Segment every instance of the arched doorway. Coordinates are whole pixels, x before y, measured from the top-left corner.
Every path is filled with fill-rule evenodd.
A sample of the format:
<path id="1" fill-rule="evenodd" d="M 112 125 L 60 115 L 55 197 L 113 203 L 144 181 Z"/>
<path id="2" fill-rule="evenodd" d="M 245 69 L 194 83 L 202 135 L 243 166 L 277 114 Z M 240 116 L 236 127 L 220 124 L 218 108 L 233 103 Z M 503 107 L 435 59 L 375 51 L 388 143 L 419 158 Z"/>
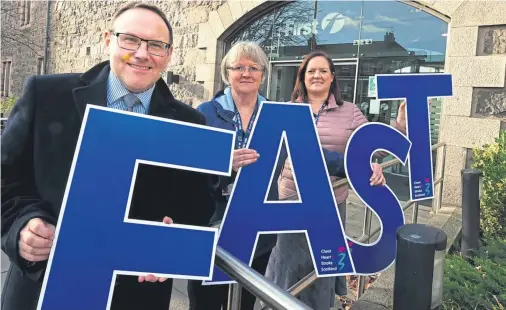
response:
<path id="1" fill-rule="evenodd" d="M 335 62 L 342 98 L 357 105 L 364 115 L 371 121 L 388 123 L 396 119 L 399 101 L 383 101 L 375 100 L 375 90 L 372 77 L 377 74 L 411 73 L 438 73 L 444 70 L 448 22 L 420 9 L 399 1 L 316 1 L 294 1 L 271 6 L 266 10 L 251 18 L 225 40 L 225 50 L 238 41 L 254 41 L 261 45 L 270 59 L 271 73 L 260 91 L 272 101 L 288 101 L 295 82 L 297 69 L 304 56 L 314 50 L 323 50 L 331 56 Z M 431 105 L 432 144 L 438 141 L 441 100 L 434 99 Z M 392 173 L 407 176 L 406 168 L 400 165 L 393 168 Z"/>

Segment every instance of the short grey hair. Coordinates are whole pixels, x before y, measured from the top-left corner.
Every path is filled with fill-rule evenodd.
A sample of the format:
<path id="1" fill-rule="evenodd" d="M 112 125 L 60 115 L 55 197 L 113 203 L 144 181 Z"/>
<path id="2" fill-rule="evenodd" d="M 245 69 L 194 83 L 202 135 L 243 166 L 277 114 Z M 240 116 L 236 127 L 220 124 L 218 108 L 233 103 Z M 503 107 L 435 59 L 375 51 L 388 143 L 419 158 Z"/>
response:
<path id="1" fill-rule="evenodd" d="M 233 45 L 231 49 L 227 53 L 222 60 L 221 65 L 221 74 L 223 82 L 227 85 L 229 85 L 228 76 L 228 67 L 233 63 L 238 61 L 243 58 L 248 59 L 260 65 L 263 69 L 262 78 L 262 82 L 264 82 L 266 76 L 268 76 L 270 70 L 268 57 L 263 50 L 259 45 L 253 42 L 239 42 Z"/>

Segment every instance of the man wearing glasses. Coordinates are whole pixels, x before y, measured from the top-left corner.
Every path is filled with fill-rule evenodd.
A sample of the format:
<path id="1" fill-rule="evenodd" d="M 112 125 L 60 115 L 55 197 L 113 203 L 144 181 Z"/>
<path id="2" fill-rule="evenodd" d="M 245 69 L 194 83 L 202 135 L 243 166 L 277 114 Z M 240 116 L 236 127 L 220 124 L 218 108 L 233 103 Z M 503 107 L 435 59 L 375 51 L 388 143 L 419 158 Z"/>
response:
<path id="1" fill-rule="evenodd" d="M 113 18 L 111 30 L 105 33 L 105 45 L 110 60 L 99 64 L 83 74 L 62 74 L 31 77 L 27 79 L 23 93 L 13 110 L 2 138 L 2 220 L 2 249 L 9 257 L 11 264 L 5 283 L 2 299 L 2 310 L 29 310 L 36 309 L 46 266 L 55 232 L 56 225 L 86 105 L 91 104 L 199 124 L 205 124 L 203 116 L 192 108 L 176 100 L 160 76 L 167 67 L 172 53 L 173 31 L 163 12 L 156 7 L 143 3 L 130 3 L 118 11 Z M 214 205 L 209 176 L 199 173 L 145 165 L 139 165 L 129 217 L 135 219 L 203 226 L 207 225 L 214 211 Z M 110 309 L 136 309 L 169 310 L 172 285 L 172 279 L 157 279 L 152 275 L 140 276 L 117 276 Z M 79 285 L 79 265 L 74 275 L 68 275 L 68 285 Z"/>

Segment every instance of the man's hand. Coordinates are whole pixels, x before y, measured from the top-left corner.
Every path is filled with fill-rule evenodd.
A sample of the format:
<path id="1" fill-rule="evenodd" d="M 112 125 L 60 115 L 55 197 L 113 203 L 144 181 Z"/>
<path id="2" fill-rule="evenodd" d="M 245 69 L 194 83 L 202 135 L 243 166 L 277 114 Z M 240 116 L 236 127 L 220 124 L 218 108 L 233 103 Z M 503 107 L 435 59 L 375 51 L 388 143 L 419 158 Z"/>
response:
<path id="1" fill-rule="evenodd" d="M 145 276 L 139 276 L 137 281 L 141 283 L 145 281 L 148 282 L 164 282 L 169 278 L 159 278 L 151 274 L 149 274 Z M 168 224 L 172 224 L 173 222 L 173 220 L 169 217 L 165 216 L 163 220 L 163 223 Z"/>
<path id="2" fill-rule="evenodd" d="M 49 256 L 55 234 L 55 227 L 39 218 L 32 218 L 21 231 L 19 241 L 18 243 L 20 256 L 26 260 L 32 262 L 38 262 L 47 260 Z"/>

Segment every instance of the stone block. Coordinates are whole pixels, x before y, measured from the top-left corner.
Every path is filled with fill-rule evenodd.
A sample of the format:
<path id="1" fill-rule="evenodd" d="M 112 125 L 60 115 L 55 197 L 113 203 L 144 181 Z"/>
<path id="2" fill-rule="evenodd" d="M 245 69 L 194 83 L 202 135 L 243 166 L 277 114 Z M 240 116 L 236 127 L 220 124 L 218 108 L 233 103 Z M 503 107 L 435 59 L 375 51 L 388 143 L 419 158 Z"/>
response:
<path id="1" fill-rule="evenodd" d="M 442 107 L 444 115 L 463 116 L 471 116 L 472 111 L 473 87 L 453 87 L 453 96 L 445 98 L 443 98 L 443 102 Z"/>
<path id="2" fill-rule="evenodd" d="M 472 0 L 463 2 L 454 12 L 451 16 L 452 20 L 452 27 L 476 26 L 485 25 L 497 25 L 506 24 L 506 15 L 503 13 L 506 12 L 506 1 L 476 1 Z M 444 2 L 454 2 L 452 1 L 443 1 Z"/>
<path id="3" fill-rule="evenodd" d="M 446 150 L 445 171 L 445 176 L 447 175 L 456 176 L 460 176 L 460 171 L 465 168 L 466 160 L 466 148 L 455 146 L 448 145 Z"/>
<path id="4" fill-rule="evenodd" d="M 214 77 L 215 67 L 213 64 L 198 64 L 196 67 L 196 81 L 201 82 L 212 82 L 214 81 Z"/>
<path id="5" fill-rule="evenodd" d="M 443 14 L 451 17 L 456 10 L 463 4 L 464 0 L 450 0 L 452 1 L 444 0 L 437 0 L 430 6 L 434 9 L 439 12 Z"/>
<path id="6" fill-rule="evenodd" d="M 473 88 L 473 116 L 493 117 L 502 118 L 506 118 L 506 86 L 501 88 Z"/>
<path id="7" fill-rule="evenodd" d="M 209 20 L 208 22 L 213 32 L 215 37 L 217 38 L 224 32 L 225 28 L 221 19 L 217 11 L 211 11 L 209 14 Z"/>
<path id="8" fill-rule="evenodd" d="M 485 26 L 479 27 L 478 34 L 478 46 L 477 55 L 502 55 L 506 54 L 506 23 L 505 25 L 493 26 Z"/>
<path id="9" fill-rule="evenodd" d="M 216 64 L 216 59 L 217 47 L 215 46 L 211 46 L 206 49 L 205 62 L 208 64 Z"/>
<path id="10" fill-rule="evenodd" d="M 195 49 L 188 49 L 184 58 L 183 63 L 187 65 L 194 66 L 198 63 L 202 63 L 201 54 L 206 52 L 198 49 L 193 48 Z"/>
<path id="11" fill-rule="evenodd" d="M 235 20 L 232 15 L 231 12 L 230 8 L 227 2 L 225 4 L 221 6 L 218 10 L 218 13 L 225 29 L 226 29 L 231 25 L 232 25 Z"/>
<path id="12" fill-rule="evenodd" d="M 204 7 L 194 7 L 189 10 L 185 15 L 186 15 L 186 23 L 190 25 L 193 24 L 197 24 L 206 22 L 208 19 L 208 10 Z"/>
<path id="13" fill-rule="evenodd" d="M 235 20 L 239 19 L 243 14 L 243 9 L 241 3 L 241 1 L 237 0 L 227 0 L 230 11 L 233 18 Z"/>
<path id="14" fill-rule="evenodd" d="M 85 57 L 87 52 L 87 48 L 86 46 L 82 46 L 79 51 L 79 56 L 81 57 Z"/>
<path id="15" fill-rule="evenodd" d="M 492 143 L 499 132 L 500 126 L 500 119 L 488 119 L 467 117 L 445 116 L 442 120 L 440 135 L 440 141 L 445 142 L 449 145 L 470 148 L 476 147 L 488 143 Z"/>
<path id="16" fill-rule="evenodd" d="M 174 66 L 179 66 L 181 65 L 183 61 L 181 57 L 181 54 L 182 50 L 180 49 L 173 49 L 173 52 L 172 52 L 169 64 L 169 70 L 172 70 Z"/>
<path id="17" fill-rule="evenodd" d="M 214 95 L 214 81 L 207 81 L 205 82 L 204 83 L 204 99 L 207 100 L 211 100 Z"/>
<path id="18" fill-rule="evenodd" d="M 462 197 L 461 182 L 461 177 L 446 175 L 444 180 L 443 191 L 443 196 L 442 203 L 448 205 L 461 206 Z"/>
<path id="19" fill-rule="evenodd" d="M 473 57 L 447 57 L 446 71 L 453 75 L 453 85 L 456 86 L 491 87 L 502 87 L 505 85 L 506 75 L 506 57 L 480 56 Z"/>
<path id="20" fill-rule="evenodd" d="M 241 1 L 241 3 L 243 10 L 243 14 L 245 14 L 257 6 L 257 2 L 256 4 L 255 1 Z"/>
<path id="21" fill-rule="evenodd" d="M 183 37 L 184 35 L 178 33 L 174 33 L 173 44 L 174 47 L 177 48 L 181 48 L 183 44 Z"/>
<path id="22" fill-rule="evenodd" d="M 418 1 L 421 3 L 430 7 L 432 7 L 436 1 L 437 0 L 425 0 L 423 1 Z"/>
<path id="23" fill-rule="evenodd" d="M 448 56 L 475 56 L 476 54 L 478 38 L 478 27 L 473 26 L 471 27 L 451 28 L 450 34 L 448 38 Z"/>
<path id="24" fill-rule="evenodd" d="M 212 42 L 216 42 L 216 37 L 208 21 L 207 23 L 205 23 L 199 24 L 198 39 L 197 47 L 200 48 L 207 48 L 210 44 Z"/>

